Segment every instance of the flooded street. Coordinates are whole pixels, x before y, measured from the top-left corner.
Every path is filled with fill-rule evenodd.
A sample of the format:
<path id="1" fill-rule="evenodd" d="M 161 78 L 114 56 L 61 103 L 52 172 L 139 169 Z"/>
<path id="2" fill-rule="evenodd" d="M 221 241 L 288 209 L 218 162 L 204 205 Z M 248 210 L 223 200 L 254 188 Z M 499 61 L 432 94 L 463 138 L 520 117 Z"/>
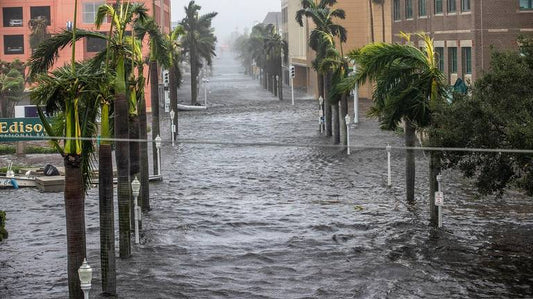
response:
<path id="1" fill-rule="evenodd" d="M 239 144 L 178 143 L 174 148 L 167 142 L 162 149 L 163 182 L 150 185 L 152 211 L 144 215 L 141 245 L 132 247 L 133 257 L 127 260 L 117 259 L 117 281 L 119 298 L 509 298 L 533 296 L 533 200 L 511 191 L 500 198 L 476 196 L 472 184 L 450 170 L 442 175 L 445 198 L 443 229 L 435 230 L 428 225 L 428 160 L 421 152 L 417 156 L 417 206 L 405 205 L 404 174 L 405 158 L 402 151 L 393 151 L 393 187 L 386 187 L 386 145 L 402 146 L 404 137 L 393 132 L 381 132 L 376 121 L 362 116 L 360 126 L 350 129 L 351 141 L 360 146 L 375 146 L 383 149 L 354 149 L 349 157 L 343 149 L 316 146 L 331 144 L 331 140 L 318 133 L 316 102 L 298 93 L 296 105 L 292 107 L 287 86 L 284 101 L 280 101 L 262 88 L 258 82 L 242 74 L 237 60 L 227 53 L 216 60 L 209 86 L 208 111 L 179 112 L 179 139 L 234 142 Z M 0 244 L 0 298 L 65 298 L 68 293 L 66 273 L 66 234 L 62 193 L 40 193 L 35 189 L 0 190 L 0 209 L 6 210 L 9 239 Z M 88 261 L 95 270 L 91 298 L 100 298 L 98 195 L 96 188 L 89 191 L 86 202 Z M 162 139 L 170 139 L 168 113 L 162 113 L 166 117 L 161 121 Z M 274 144 L 300 145 L 309 144 L 314 146 L 274 146 Z M 241 143 L 273 143 L 267 146 Z M 203 87 L 198 101 L 203 102 Z"/>

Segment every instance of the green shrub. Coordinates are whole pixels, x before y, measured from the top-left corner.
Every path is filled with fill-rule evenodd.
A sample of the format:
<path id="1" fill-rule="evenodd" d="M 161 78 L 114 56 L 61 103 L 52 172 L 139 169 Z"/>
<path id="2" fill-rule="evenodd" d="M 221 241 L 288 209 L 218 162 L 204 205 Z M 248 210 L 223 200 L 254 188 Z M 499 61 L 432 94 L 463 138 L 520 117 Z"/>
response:
<path id="1" fill-rule="evenodd" d="M 15 146 L 11 145 L 0 145 L 0 155 L 14 154 L 16 153 L 16 149 Z"/>
<path id="2" fill-rule="evenodd" d="M 25 153 L 28 154 L 50 154 L 57 153 L 57 150 L 52 147 L 46 146 L 26 146 L 25 149 Z"/>
<path id="3" fill-rule="evenodd" d="M 1 241 L 8 238 L 8 233 L 5 228 L 6 215 L 5 211 L 1 211 L 0 209 L 0 241 Z"/>

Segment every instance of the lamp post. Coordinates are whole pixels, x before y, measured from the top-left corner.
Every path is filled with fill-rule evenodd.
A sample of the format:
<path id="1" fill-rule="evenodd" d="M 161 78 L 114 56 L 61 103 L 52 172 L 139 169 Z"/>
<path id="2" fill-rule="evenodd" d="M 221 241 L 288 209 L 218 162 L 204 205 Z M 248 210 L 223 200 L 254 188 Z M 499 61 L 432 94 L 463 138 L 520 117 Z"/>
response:
<path id="1" fill-rule="evenodd" d="M 202 81 L 204 84 L 204 105 L 207 109 L 207 83 L 209 83 L 209 80 L 208 79 L 204 77 L 202 80 Z"/>
<path id="2" fill-rule="evenodd" d="M 173 109 L 170 111 L 171 127 L 171 134 L 172 146 L 176 145 L 175 144 L 175 126 L 174 122 L 175 112 Z"/>
<path id="3" fill-rule="evenodd" d="M 92 274 L 93 270 L 87 262 L 85 258 L 82 264 L 78 270 L 78 273 L 80 281 L 80 286 L 84 294 L 84 299 L 88 299 L 89 297 L 89 293 L 91 288 Z"/>
<path id="4" fill-rule="evenodd" d="M 320 132 L 323 133 L 324 125 L 324 118 L 323 120 L 324 115 L 323 106 L 324 100 L 322 96 L 320 96 L 319 99 L 319 120 Z"/>
<path id="5" fill-rule="evenodd" d="M 350 117 L 347 113 L 345 117 L 345 122 L 347 130 L 346 132 L 347 136 L 347 155 L 350 155 L 350 134 L 349 129 L 350 121 Z"/>
<path id="6" fill-rule="evenodd" d="M 134 218 L 135 226 L 135 244 L 139 244 L 139 223 L 141 219 L 141 213 L 140 208 L 138 204 L 138 198 L 140 191 L 141 184 L 140 183 L 136 176 L 133 181 L 131 183 L 132 194 L 134 198 L 134 214 L 135 220 Z"/>
<path id="7" fill-rule="evenodd" d="M 388 169 L 387 178 L 387 185 L 389 188 L 392 184 L 391 179 L 391 146 L 389 145 L 386 146 L 387 156 L 387 171 Z"/>
<path id="8" fill-rule="evenodd" d="M 158 134 L 155 139 L 155 143 L 157 151 L 157 155 L 158 169 L 158 174 L 156 175 L 160 176 L 161 174 L 161 155 L 160 150 L 162 142 L 162 140 L 160 136 Z"/>

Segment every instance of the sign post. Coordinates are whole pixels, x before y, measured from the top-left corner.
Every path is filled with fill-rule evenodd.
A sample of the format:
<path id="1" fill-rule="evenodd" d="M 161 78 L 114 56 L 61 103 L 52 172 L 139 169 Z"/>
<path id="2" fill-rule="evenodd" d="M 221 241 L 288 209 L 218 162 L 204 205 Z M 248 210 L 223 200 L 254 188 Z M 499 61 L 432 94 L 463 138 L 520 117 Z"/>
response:
<path id="1" fill-rule="evenodd" d="M 442 210 L 441 210 L 444 203 L 444 197 L 441 187 L 441 175 L 439 174 L 436 179 L 437 179 L 438 185 L 438 190 L 439 191 L 435 192 L 435 206 L 437 206 L 438 210 L 438 228 L 441 228 L 442 226 Z"/>

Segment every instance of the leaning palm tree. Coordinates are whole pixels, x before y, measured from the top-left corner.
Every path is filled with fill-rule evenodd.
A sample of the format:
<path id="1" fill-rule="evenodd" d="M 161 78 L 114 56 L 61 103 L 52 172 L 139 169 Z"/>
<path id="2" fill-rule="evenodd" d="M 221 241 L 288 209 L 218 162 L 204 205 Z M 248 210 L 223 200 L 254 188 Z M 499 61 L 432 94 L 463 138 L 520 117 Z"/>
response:
<path id="1" fill-rule="evenodd" d="M 199 72 L 202 66 L 202 59 L 206 61 L 207 65 L 211 65 L 212 59 L 216 54 L 215 53 L 216 38 L 211 27 L 212 19 L 218 14 L 214 12 L 199 16 L 198 14 L 201 7 L 194 2 L 196 1 L 190 1 L 187 7 L 185 7 L 185 17 L 180 23 L 185 32 L 182 43 L 184 50 L 184 54 L 188 54 L 191 73 L 191 105 L 197 105 L 198 87 L 198 80 Z"/>
<path id="2" fill-rule="evenodd" d="M 313 68 L 317 71 L 317 79 L 319 83 L 319 96 L 328 97 L 325 92 L 331 88 L 330 84 L 332 74 L 328 72 L 326 73 L 321 72 L 319 68 L 322 60 L 326 54 L 327 50 L 334 42 L 333 37 L 339 37 L 342 50 L 342 43 L 346 42 L 347 38 L 347 32 L 345 28 L 333 22 L 334 18 L 345 19 L 345 11 L 341 9 L 332 9 L 337 2 L 336 0 L 320 0 L 318 3 L 312 0 L 301 0 L 302 9 L 298 10 L 296 16 L 296 20 L 300 26 L 303 26 L 304 17 L 311 19 L 316 26 L 311 32 L 309 39 L 309 45 L 316 53 L 316 57 L 312 64 Z M 326 136 L 332 136 L 332 107 L 328 102 L 325 107 L 326 127 Z"/>
<path id="3" fill-rule="evenodd" d="M 39 17 L 32 19 L 27 23 L 29 27 L 31 32 L 29 40 L 31 49 L 36 49 L 41 42 L 51 37 L 47 30 L 48 21 L 45 17 L 39 16 Z"/>
<path id="4" fill-rule="evenodd" d="M 431 122 L 432 105 L 442 100 L 445 92 L 444 78 L 442 73 L 438 68 L 432 39 L 423 33 L 416 35 L 425 42 L 425 49 L 420 49 L 411 44 L 409 35 L 402 34 L 408 44 L 398 44 L 376 43 L 368 45 L 359 50 L 354 50 L 347 56 L 359 65 L 357 72 L 354 76 L 349 77 L 343 85 L 343 89 L 347 91 L 353 89 L 356 84 L 361 84 L 367 81 L 375 82 L 375 88 L 372 96 L 374 104 L 371 110 L 371 115 L 380 117 L 382 129 L 395 130 L 403 120 L 405 128 L 405 144 L 407 148 L 406 157 L 406 196 L 408 202 L 414 202 L 415 167 L 414 151 L 412 149 L 415 145 L 416 131 L 426 128 Z"/>

